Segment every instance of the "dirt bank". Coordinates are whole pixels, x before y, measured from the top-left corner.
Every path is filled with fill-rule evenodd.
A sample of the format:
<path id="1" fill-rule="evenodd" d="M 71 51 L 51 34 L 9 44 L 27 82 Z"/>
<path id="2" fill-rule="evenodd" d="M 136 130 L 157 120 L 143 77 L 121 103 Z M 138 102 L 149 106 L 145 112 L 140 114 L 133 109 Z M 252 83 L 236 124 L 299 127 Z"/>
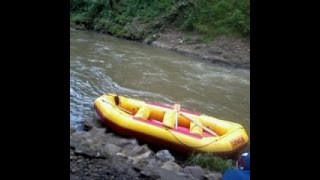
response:
<path id="1" fill-rule="evenodd" d="M 248 39 L 225 37 L 219 37 L 212 41 L 205 43 L 201 41 L 199 36 L 171 30 L 157 35 L 154 35 L 159 37 L 149 44 L 158 47 L 176 51 L 184 54 L 202 58 L 203 59 L 208 60 L 214 63 L 217 63 L 225 65 L 229 65 L 238 68 L 250 69 L 250 42 Z"/>

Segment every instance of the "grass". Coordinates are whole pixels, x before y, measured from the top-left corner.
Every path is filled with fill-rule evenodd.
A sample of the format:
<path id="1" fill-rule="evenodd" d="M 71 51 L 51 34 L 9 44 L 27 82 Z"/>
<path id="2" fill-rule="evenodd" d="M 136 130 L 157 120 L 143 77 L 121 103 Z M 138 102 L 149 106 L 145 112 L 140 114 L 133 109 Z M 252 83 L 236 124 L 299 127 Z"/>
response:
<path id="1" fill-rule="evenodd" d="M 229 168 L 231 168 L 234 164 L 235 162 L 230 159 L 224 159 L 218 156 L 216 156 L 212 154 L 206 153 L 207 154 L 202 154 L 198 153 L 200 154 L 194 154 L 190 155 L 187 161 L 187 162 L 191 164 L 195 164 L 207 169 L 217 171 L 222 172 Z"/>

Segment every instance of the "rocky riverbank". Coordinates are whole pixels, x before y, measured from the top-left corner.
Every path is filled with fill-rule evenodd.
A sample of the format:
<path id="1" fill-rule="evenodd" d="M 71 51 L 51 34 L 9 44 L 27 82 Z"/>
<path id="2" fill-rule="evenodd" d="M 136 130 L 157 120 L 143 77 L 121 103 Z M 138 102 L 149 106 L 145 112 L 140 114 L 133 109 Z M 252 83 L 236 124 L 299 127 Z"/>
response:
<path id="1" fill-rule="evenodd" d="M 202 168 L 198 166 L 179 162 L 168 150 L 164 149 L 155 151 L 151 149 L 145 144 L 141 144 L 135 139 L 122 138 L 108 131 L 107 128 L 102 126 L 98 120 L 90 120 L 85 123 L 85 129 L 82 131 L 75 131 L 70 129 L 70 180 L 87 179 L 131 179 L 159 179 L 168 180 L 175 179 L 182 180 L 193 179 L 191 180 L 199 179 L 218 180 L 222 178 L 222 174 L 218 172 L 213 172 Z"/>
<path id="2" fill-rule="evenodd" d="M 201 41 L 199 35 L 193 35 L 185 33 L 178 31 L 171 30 L 164 33 L 159 34 L 157 39 L 150 43 L 151 45 L 162 48 L 175 51 L 186 55 L 190 55 L 195 57 L 199 57 L 203 59 L 208 60 L 214 63 L 218 63 L 224 65 L 232 66 L 237 68 L 250 69 L 250 41 L 247 39 L 239 38 L 223 37 L 219 37 L 211 41 L 206 43 Z"/>

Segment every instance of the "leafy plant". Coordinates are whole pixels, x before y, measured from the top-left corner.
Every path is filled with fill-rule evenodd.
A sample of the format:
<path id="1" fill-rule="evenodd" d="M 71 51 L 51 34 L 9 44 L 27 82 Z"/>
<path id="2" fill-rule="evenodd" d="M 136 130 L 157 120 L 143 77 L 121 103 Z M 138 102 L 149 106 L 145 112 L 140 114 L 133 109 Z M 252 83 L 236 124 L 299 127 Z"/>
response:
<path id="1" fill-rule="evenodd" d="M 200 154 L 194 154 L 190 155 L 187 161 L 191 164 L 195 164 L 208 169 L 217 171 L 222 172 L 229 168 L 231 168 L 234 162 L 230 159 L 224 159 L 218 156 L 214 156 L 216 155 L 205 153 L 207 154 L 202 154 L 198 153 Z"/>

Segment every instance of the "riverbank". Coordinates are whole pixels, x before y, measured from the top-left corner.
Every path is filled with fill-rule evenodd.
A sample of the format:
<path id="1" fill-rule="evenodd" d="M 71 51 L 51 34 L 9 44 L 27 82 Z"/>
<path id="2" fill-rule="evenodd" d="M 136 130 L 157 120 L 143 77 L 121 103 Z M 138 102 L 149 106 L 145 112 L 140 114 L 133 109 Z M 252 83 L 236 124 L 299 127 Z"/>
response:
<path id="1" fill-rule="evenodd" d="M 199 57 L 205 60 L 207 60 L 213 63 L 218 63 L 224 65 L 231 66 L 237 68 L 250 69 L 250 41 L 247 39 L 241 38 L 223 37 L 223 36 L 215 38 L 214 40 L 207 42 L 201 42 L 199 35 L 191 35 L 186 33 L 172 30 L 174 31 L 169 31 L 159 34 L 159 38 L 150 43 L 151 45 L 162 48 L 175 51 L 186 55 L 190 55 L 195 57 Z"/>
<path id="2" fill-rule="evenodd" d="M 70 180 L 85 179 L 126 179 L 130 180 L 137 179 L 164 179 L 193 180 L 197 179 L 218 180 L 222 179 L 222 173 L 201 168 L 200 166 L 189 164 L 174 157 L 168 150 L 164 149 L 155 151 L 151 149 L 145 144 L 141 144 L 135 139 L 122 138 L 110 132 L 96 120 L 91 120 L 86 122 L 85 129 L 82 131 L 75 131 L 70 129 Z"/>

